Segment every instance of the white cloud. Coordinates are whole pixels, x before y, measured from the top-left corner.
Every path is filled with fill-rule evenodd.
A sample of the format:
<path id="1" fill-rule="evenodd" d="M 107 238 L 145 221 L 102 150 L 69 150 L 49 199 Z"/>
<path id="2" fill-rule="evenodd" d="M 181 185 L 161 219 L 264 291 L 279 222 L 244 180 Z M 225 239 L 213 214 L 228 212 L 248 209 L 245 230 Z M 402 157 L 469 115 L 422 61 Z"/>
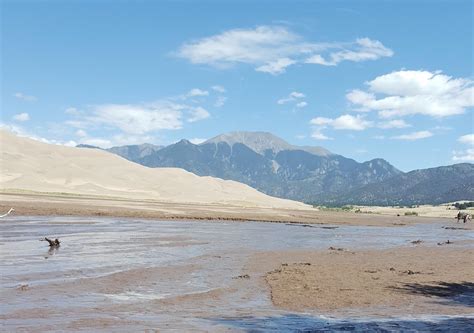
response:
<path id="1" fill-rule="evenodd" d="M 419 132 L 415 132 L 407 134 L 397 136 L 393 136 L 392 139 L 403 140 L 409 141 L 413 141 L 430 137 L 434 136 L 433 135 L 430 131 L 417 131 Z"/>
<path id="2" fill-rule="evenodd" d="M 372 122 L 363 119 L 362 117 L 358 116 L 347 115 L 343 115 L 333 120 L 332 124 L 330 125 L 336 129 L 343 129 L 360 131 L 372 126 Z"/>
<path id="3" fill-rule="evenodd" d="M 215 107 L 222 107 L 225 103 L 227 101 L 227 97 L 223 96 L 218 96 L 214 104 Z"/>
<path id="4" fill-rule="evenodd" d="M 346 94 L 346 98 L 353 104 L 357 105 L 361 105 L 361 107 L 357 109 L 356 110 L 356 111 L 363 112 L 367 112 L 371 111 L 369 107 L 364 106 L 375 99 L 375 95 L 356 89 Z"/>
<path id="5" fill-rule="evenodd" d="M 444 132 L 453 130 L 453 128 L 448 126 L 437 125 L 437 126 L 432 127 L 432 129 L 433 131 Z"/>
<path id="6" fill-rule="evenodd" d="M 182 125 L 182 110 L 187 107 L 169 102 L 160 102 L 162 103 L 142 104 L 110 104 L 98 105 L 93 107 L 93 115 L 84 119 L 88 122 L 95 124 L 104 125 L 114 127 L 130 134 L 142 134 L 153 131 L 166 129 L 171 130 L 181 129 Z"/>
<path id="7" fill-rule="evenodd" d="M 381 122 L 380 121 L 377 125 L 377 127 L 383 129 L 400 128 L 404 128 L 411 127 L 411 125 L 407 123 L 403 120 L 397 119 L 398 120 L 393 120 Z"/>
<path id="8" fill-rule="evenodd" d="M 83 137 L 78 141 L 82 144 L 86 144 L 103 148 L 108 148 L 116 146 L 139 144 L 146 143 L 144 142 L 152 143 L 157 141 L 155 137 L 147 135 L 133 135 L 121 133 L 110 136 L 109 138 L 100 137 Z"/>
<path id="9" fill-rule="evenodd" d="M 453 153 L 452 160 L 457 162 L 468 161 L 474 161 L 474 148 L 467 148 L 469 149 L 453 151 Z M 459 137 L 457 141 L 463 144 L 474 146 L 474 134 L 469 134 Z"/>
<path id="10" fill-rule="evenodd" d="M 188 140 L 192 143 L 197 145 L 202 143 L 206 141 L 208 139 L 200 138 L 195 138 Z"/>
<path id="11" fill-rule="evenodd" d="M 21 122 L 24 122 L 30 120 L 30 117 L 28 113 L 19 113 L 21 114 L 17 114 L 13 116 L 13 120 Z"/>
<path id="12" fill-rule="evenodd" d="M 273 75 L 277 75 L 285 72 L 287 67 L 296 63 L 296 61 L 285 57 L 286 58 L 281 58 L 274 61 L 270 61 L 265 64 L 258 67 L 254 70 L 261 72 L 269 73 Z"/>
<path id="13" fill-rule="evenodd" d="M 460 151 L 453 151 L 453 153 L 452 160 L 457 162 L 464 161 L 474 161 L 474 148 L 469 148 L 471 149 L 468 149 Z"/>
<path id="14" fill-rule="evenodd" d="M 19 126 L 8 124 L 6 124 L 0 123 L 0 128 L 5 129 L 13 133 L 18 136 L 22 137 L 26 137 L 33 140 L 49 144 L 51 144 L 69 146 L 73 147 L 77 145 L 76 141 L 71 140 L 67 141 L 60 140 L 48 139 L 32 134 L 27 130 Z"/>
<path id="15" fill-rule="evenodd" d="M 85 137 L 87 136 L 87 132 L 81 129 L 79 129 L 75 132 L 76 136 L 81 137 Z"/>
<path id="16" fill-rule="evenodd" d="M 287 103 L 296 101 L 298 99 L 304 98 L 305 96 L 303 93 L 294 91 L 289 94 L 289 96 L 278 100 L 277 103 L 278 104 L 282 105 Z"/>
<path id="17" fill-rule="evenodd" d="M 327 125 L 332 123 L 333 119 L 324 117 L 318 117 L 311 119 L 310 124 L 320 126 Z"/>
<path id="18" fill-rule="evenodd" d="M 80 111 L 73 107 L 68 107 L 67 109 L 66 107 L 65 113 L 67 114 L 76 116 L 80 114 Z"/>
<path id="19" fill-rule="evenodd" d="M 107 139 L 97 138 L 87 138 L 85 139 L 81 139 L 80 142 L 82 144 L 89 145 L 102 148 L 109 148 L 113 146 L 112 142 L 111 141 Z"/>
<path id="20" fill-rule="evenodd" d="M 296 104 L 297 109 L 298 108 L 303 108 L 307 106 L 308 104 L 307 102 L 303 101 Z"/>
<path id="21" fill-rule="evenodd" d="M 310 63 L 328 66 L 334 66 L 343 61 L 349 61 L 358 62 L 370 60 L 376 60 L 382 57 L 390 57 L 394 54 L 392 50 L 386 47 L 379 41 L 366 38 L 361 38 L 356 40 L 351 49 L 344 49 L 340 51 L 330 53 L 327 60 L 323 58 L 320 54 L 316 54 L 310 57 L 306 60 L 306 63 Z"/>
<path id="22" fill-rule="evenodd" d="M 209 92 L 205 90 L 202 90 L 198 88 L 193 88 L 195 89 L 191 89 L 187 94 L 186 97 L 193 97 L 204 96 L 208 96 L 209 94 Z"/>
<path id="23" fill-rule="evenodd" d="M 393 56 L 393 51 L 385 47 L 381 42 L 367 38 L 358 39 L 353 42 L 339 43 L 340 42 L 322 43 L 307 42 L 302 36 L 296 34 L 281 26 L 259 26 L 254 29 L 234 29 L 225 31 L 219 34 L 185 43 L 178 50 L 177 55 L 188 60 L 192 63 L 212 65 L 222 69 L 240 63 L 249 64 L 255 66 L 256 70 L 276 75 L 284 72 L 288 66 L 298 63 L 326 65 L 336 65 L 342 61 L 356 61 L 374 60 L 383 57 Z M 323 59 L 324 54 L 329 60 Z"/>
<path id="24" fill-rule="evenodd" d="M 468 135 L 464 135 L 460 137 L 459 137 L 457 141 L 464 144 L 474 145 L 474 134 L 466 134 Z"/>
<path id="25" fill-rule="evenodd" d="M 464 113 L 467 108 L 474 106 L 474 86 L 471 80 L 463 78 L 455 78 L 436 72 L 409 70 L 402 70 L 380 76 L 366 83 L 369 91 L 354 90 L 346 95 L 347 99 L 357 107 L 356 111 L 377 111 L 380 117 L 385 118 L 399 117 L 418 114 L 440 118 Z M 378 99 L 375 95 L 381 95 Z"/>
<path id="26" fill-rule="evenodd" d="M 322 117 L 318 117 L 314 118 L 309 123 L 316 126 L 330 126 L 338 130 L 350 130 L 361 131 L 373 126 L 372 122 L 364 119 L 363 117 L 358 115 L 354 116 L 346 114 L 347 115 L 342 115 L 334 119 Z"/>
<path id="27" fill-rule="evenodd" d="M 312 138 L 316 140 L 326 141 L 327 140 L 333 140 L 333 138 L 327 136 L 321 132 L 322 128 L 318 128 L 314 129 L 311 135 Z"/>
<path id="28" fill-rule="evenodd" d="M 201 107 L 197 107 L 189 111 L 190 116 L 189 117 L 187 120 L 189 121 L 187 122 L 194 122 L 205 119 L 210 117 L 210 113 L 208 111 Z"/>
<path id="29" fill-rule="evenodd" d="M 36 101 L 38 99 L 35 96 L 27 95 L 23 93 L 19 92 L 18 92 L 12 95 L 18 99 L 25 101 L 32 102 Z"/>
<path id="30" fill-rule="evenodd" d="M 148 142 L 155 142 L 156 138 L 152 136 L 155 132 L 165 130 L 177 130 L 182 128 L 185 122 L 193 123 L 210 117 L 210 113 L 201 106 L 196 105 L 197 101 L 191 100 L 191 103 L 186 103 L 187 96 L 207 96 L 210 92 L 196 88 L 184 94 L 152 102 L 137 104 L 108 104 L 92 105 L 80 110 L 70 107 L 65 111 L 72 116 L 63 124 L 76 129 L 75 135 L 81 138 L 81 143 L 94 144 L 104 147 L 115 145 L 130 144 Z M 88 132 L 95 133 L 106 133 L 99 137 L 89 136 Z"/>
<path id="31" fill-rule="evenodd" d="M 219 85 L 215 85 L 211 87 L 211 89 L 219 93 L 225 93 L 226 91 L 226 90 L 223 86 Z"/>
<path id="32" fill-rule="evenodd" d="M 336 64 L 330 61 L 325 60 L 320 54 L 315 54 L 308 58 L 307 58 L 305 62 L 309 64 L 317 64 L 327 66 L 336 66 Z"/>

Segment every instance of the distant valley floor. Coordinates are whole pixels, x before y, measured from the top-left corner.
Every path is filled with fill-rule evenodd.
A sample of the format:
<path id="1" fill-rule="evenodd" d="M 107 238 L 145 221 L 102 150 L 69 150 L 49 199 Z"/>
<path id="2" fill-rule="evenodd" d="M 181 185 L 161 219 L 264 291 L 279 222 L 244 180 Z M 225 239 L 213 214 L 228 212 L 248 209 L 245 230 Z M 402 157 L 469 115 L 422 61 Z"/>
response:
<path id="1" fill-rule="evenodd" d="M 405 216 L 388 210 L 383 212 L 390 215 L 332 211 L 308 210 L 295 210 L 270 208 L 241 207 L 237 206 L 210 204 L 176 203 L 140 200 L 133 200 L 104 197 L 77 196 L 56 194 L 8 193 L 0 193 L 0 213 L 6 212 L 11 208 L 15 209 L 14 215 L 32 216 L 36 215 L 49 216 L 99 216 L 175 220 L 216 220 L 253 221 L 308 224 L 308 226 L 320 224 L 364 225 L 373 226 L 399 226 L 417 223 L 429 223 L 434 221 L 445 220 L 447 224 L 455 226 L 454 219 L 449 219 L 437 216 L 426 217 L 414 216 Z M 474 229 L 474 223 L 459 223 L 459 227 Z"/>

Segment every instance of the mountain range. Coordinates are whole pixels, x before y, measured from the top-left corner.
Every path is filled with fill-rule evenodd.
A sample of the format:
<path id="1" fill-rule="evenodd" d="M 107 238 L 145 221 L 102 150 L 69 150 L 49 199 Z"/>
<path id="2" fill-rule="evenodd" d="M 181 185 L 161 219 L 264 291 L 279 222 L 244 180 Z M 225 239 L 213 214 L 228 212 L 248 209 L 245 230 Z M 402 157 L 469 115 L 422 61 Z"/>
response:
<path id="1" fill-rule="evenodd" d="M 270 133 L 264 132 L 231 132 L 214 137 L 200 144 L 194 144 L 187 140 L 183 140 L 165 147 L 148 144 L 114 147 L 107 150 L 134 162 L 150 167 L 179 167 L 201 176 L 209 176 L 238 181 L 249 185 L 269 195 L 316 204 L 335 205 L 351 204 L 380 205 L 436 204 L 459 200 L 474 200 L 474 165 L 467 163 L 413 171 L 404 173 L 383 159 L 375 159 L 361 163 L 354 160 L 331 152 L 321 147 L 295 146 Z"/>

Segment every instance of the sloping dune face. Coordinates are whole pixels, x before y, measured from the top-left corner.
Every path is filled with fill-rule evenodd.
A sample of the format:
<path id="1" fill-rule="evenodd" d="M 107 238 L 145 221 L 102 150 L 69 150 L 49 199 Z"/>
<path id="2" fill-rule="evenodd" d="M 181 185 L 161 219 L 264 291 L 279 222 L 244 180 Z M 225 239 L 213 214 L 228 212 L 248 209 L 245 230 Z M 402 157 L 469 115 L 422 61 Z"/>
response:
<path id="1" fill-rule="evenodd" d="M 101 150 L 76 148 L 48 144 L 17 136 L 5 130 L 0 130 L 0 188 L 26 190 L 40 192 L 56 192 L 76 194 L 119 197 L 137 199 L 146 199 L 170 202 L 211 204 L 215 203 L 249 207 L 269 207 L 293 209 L 305 209 L 309 206 L 298 202 L 270 197 L 244 184 L 211 177 L 201 177 L 178 168 L 148 168 L 128 161 L 118 156 Z"/>

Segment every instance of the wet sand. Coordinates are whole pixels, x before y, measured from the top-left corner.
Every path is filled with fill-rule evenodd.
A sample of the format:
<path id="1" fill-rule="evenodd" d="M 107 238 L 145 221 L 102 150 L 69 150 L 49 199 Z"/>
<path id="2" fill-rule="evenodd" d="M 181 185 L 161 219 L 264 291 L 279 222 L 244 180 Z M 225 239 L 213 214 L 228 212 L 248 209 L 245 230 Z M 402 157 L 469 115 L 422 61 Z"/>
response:
<path id="1" fill-rule="evenodd" d="M 423 314 L 430 314 L 434 312 L 445 315 L 466 314 L 472 313 L 474 302 L 474 266 L 471 261 L 474 256 L 474 248 L 452 248 L 448 245 L 425 246 L 421 245 L 374 251 L 355 251 L 339 249 L 329 249 L 325 251 L 294 253 L 271 253 L 259 254 L 255 259 L 254 267 L 260 267 L 264 262 L 266 267 L 270 265 L 276 268 L 268 272 L 265 277 L 270 289 L 272 302 L 278 307 L 293 311 L 302 311 L 315 310 L 341 313 L 356 309 L 370 315 L 376 315 L 382 309 L 389 309 L 390 315 Z"/>
<path id="2" fill-rule="evenodd" d="M 441 221 L 392 227 L 333 225 L 298 225 L 281 223 L 189 221 L 160 221 L 137 219 L 87 217 L 10 216 L 0 222 L 0 291 L 2 298 L 0 317 L 2 331 L 107 331 L 122 332 L 151 330 L 208 331 L 231 331 L 274 330 L 291 332 L 297 329 L 366 329 L 425 330 L 442 327 L 460 332 L 472 331 L 474 320 L 472 315 L 473 279 L 471 260 L 474 249 L 474 235 L 471 230 L 449 229 L 457 224 L 453 221 L 448 225 Z M 52 251 L 39 239 L 46 235 L 62 239 L 61 248 Z M 451 244 L 436 245 L 449 239 Z M 419 239 L 423 241 L 417 245 L 411 242 Z"/>
<path id="3" fill-rule="evenodd" d="M 242 207 L 242 206 L 162 202 L 141 200 L 128 200 L 115 198 L 65 195 L 13 193 L 0 193 L 0 212 L 8 211 L 11 207 L 15 207 L 15 214 L 25 216 L 86 216 L 124 217 L 148 219 L 173 220 L 256 221 L 315 224 L 358 225 L 385 226 L 401 226 L 416 223 L 430 223 L 441 220 L 436 217 L 395 216 L 388 217 L 384 215 L 372 214 L 362 214 L 350 212 L 339 212 L 311 210 L 299 210 L 268 208 Z M 474 223 L 461 224 L 457 226 L 474 230 Z M 445 223 L 450 223 L 455 220 L 444 218 Z"/>

